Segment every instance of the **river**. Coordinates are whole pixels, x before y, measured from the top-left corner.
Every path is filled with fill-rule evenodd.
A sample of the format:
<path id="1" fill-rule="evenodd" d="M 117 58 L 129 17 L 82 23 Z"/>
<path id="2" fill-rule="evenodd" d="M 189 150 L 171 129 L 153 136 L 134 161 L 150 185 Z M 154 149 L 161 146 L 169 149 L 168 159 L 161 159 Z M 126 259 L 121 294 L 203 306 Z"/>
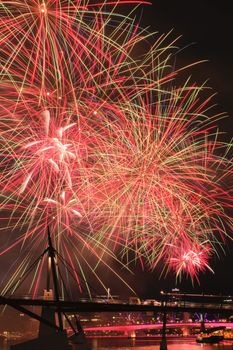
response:
<path id="1" fill-rule="evenodd" d="M 98 338 L 88 339 L 92 346 L 92 350 L 159 350 L 159 343 L 158 339 L 149 338 L 132 340 L 126 338 L 122 338 Z M 233 342 L 229 341 L 222 342 L 219 344 L 197 344 L 194 338 L 187 339 L 178 338 L 168 339 L 168 350 L 229 350 L 233 350 Z M 0 350 L 9 350 L 11 344 L 5 342 L 0 345 Z M 78 346 L 76 347 L 74 346 L 73 350 L 78 350 L 81 348 Z"/>
<path id="2" fill-rule="evenodd" d="M 136 339 L 135 341 L 126 339 L 104 339 L 98 338 L 100 339 L 92 339 L 92 350 L 135 350 L 159 350 L 160 346 L 159 345 L 159 341 L 156 339 Z M 168 340 L 168 350 L 201 350 L 204 346 L 204 350 L 233 350 L 233 342 L 224 342 L 221 344 L 216 344 L 212 345 L 208 344 L 202 345 L 204 344 L 197 344 L 194 338 L 188 339 L 177 338 L 172 340 Z"/>

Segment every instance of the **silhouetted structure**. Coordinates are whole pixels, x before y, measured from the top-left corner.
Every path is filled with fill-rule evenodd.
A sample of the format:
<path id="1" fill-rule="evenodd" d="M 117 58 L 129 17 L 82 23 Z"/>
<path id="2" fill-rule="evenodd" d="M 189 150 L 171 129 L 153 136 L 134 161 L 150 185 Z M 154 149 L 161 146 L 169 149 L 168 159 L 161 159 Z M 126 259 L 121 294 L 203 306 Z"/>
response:
<path id="1" fill-rule="evenodd" d="M 62 312 L 60 304 L 59 287 L 57 268 L 58 254 L 52 243 L 49 227 L 48 228 L 47 234 L 48 238 L 48 246 L 40 256 L 39 259 L 41 259 L 47 254 L 47 287 L 44 291 L 44 300 L 52 300 L 56 302 L 56 308 L 43 305 L 42 308 L 40 323 L 39 327 L 38 338 L 33 340 L 11 346 L 11 350 L 49 350 L 53 349 L 60 350 L 71 350 L 72 348 L 69 342 L 66 331 L 64 330 L 63 323 L 63 317 L 64 315 L 77 337 L 80 343 L 84 345 L 83 349 L 87 348 L 83 331 L 77 319 L 78 326 L 76 330 L 69 320 L 65 313 Z M 52 280 L 53 290 L 51 287 L 51 276 Z M 57 316 L 58 325 L 57 326 L 56 317 Z M 28 271 L 32 271 L 30 267 Z M 54 295 L 52 294 L 54 289 Z"/>

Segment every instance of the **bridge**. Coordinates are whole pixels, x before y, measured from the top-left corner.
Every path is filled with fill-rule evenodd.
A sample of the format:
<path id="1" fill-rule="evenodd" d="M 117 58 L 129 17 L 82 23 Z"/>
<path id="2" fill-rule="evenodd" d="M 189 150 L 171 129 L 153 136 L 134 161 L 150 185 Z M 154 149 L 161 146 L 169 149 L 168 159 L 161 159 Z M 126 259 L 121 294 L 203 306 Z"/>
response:
<path id="1" fill-rule="evenodd" d="M 170 302 L 163 298 L 160 303 L 160 305 L 150 305 L 122 303 L 102 302 L 83 302 L 78 300 L 76 301 L 52 300 L 36 299 L 12 298 L 0 296 L 0 305 L 8 305 L 16 309 L 21 308 L 20 311 L 25 310 L 27 314 L 26 306 L 43 306 L 57 310 L 61 308 L 63 312 L 69 313 L 86 312 L 149 312 L 162 313 L 166 310 L 166 313 L 173 312 L 205 313 L 214 314 L 218 313 L 231 316 L 233 313 L 233 303 L 229 304 L 224 304 L 222 300 L 224 297 L 217 296 L 201 295 L 196 294 L 194 295 L 185 294 L 185 299 L 180 299 L 179 302 Z M 194 298 L 191 302 L 190 296 Z M 202 300 L 197 300 L 200 296 Z M 215 299 L 210 302 L 210 298 Z M 189 301 L 187 299 L 189 295 Z"/>
<path id="2" fill-rule="evenodd" d="M 167 320 L 167 314 L 171 312 L 174 313 L 178 312 L 199 313 L 203 315 L 207 313 L 228 315 L 229 316 L 233 315 L 233 305 L 232 298 L 227 296 L 179 293 L 162 293 L 157 297 L 158 302 L 154 305 L 147 305 L 139 303 L 131 303 L 123 301 L 105 300 L 90 301 L 70 300 L 61 300 L 59 290 L 59 285 L 57 263 L 59 255 L 53 246 L 49 229 L 48 227 L 48 246 L 36 261 L 39 261 L 47 255 L 48 260 L 47 283 L 46 290 L 49 295 L 51 289 L 50 274 L 52 277 L 52 281 L 54 293 L 54 298 L 46 298 L 37 299 L 0 296 L 0 305 L 7 305 L 39 321 L 40 322 L 39 337 L 31 342 L 24 343 L 18 346 L 12 346 L 12 350 L 31 349 L 39 350 L 45 346 L 48 346 L 48 338 L 51 342 L 51 345 L 56 347 L 59 350 L 70 350 L 63 322 L 63 315 L 76 336 L 85 337 L 83 330 L 76 315 L 85 312 L 111 312 L 115 313 L 124 312 L 149 312 L 160 313 L 163 315 L 162 332 L 162 340 L 160 346 L 160 350 L 167 350 L 166 336 Z M 152 325 L 141 325 L 137 326 L 145 329 L 161 327 L 161 323 Z M 37 306 L 42 308 L 41 316 L 30 309 L 30 306 Z M 32 267 L 29 267 L 28 271 L 25 272 L 25 276 L 20 277 L 19 285 L 28 275 L 32 271 Z M 75 316 L 76 326 L 71 322 L 67 314 L 73 313 Z M 202 317 L 201 325 L 201 329 L 205 330 L 204 317 Z M 57 315 L 58 322 L 56 322 L 55 314 Z M 132 330 L 135 331 L 134 325 Z M 226 300 L 231 301 L 226 303 Z"/>
<path id="3" fill-rule="evenodd" d="M 28 307 L 33 306 L 44 307 L 56 313 L 61 312 L 64 314 L 79 314 L 83 312 L 109 312 L 113 313 L 126 312 L 148 312 L 159 313 L 163 315 L 163 323 L 151 324 L 129 325 L 101 327 L 89 327 L 85 328 L 85 332 L 94 331 L 120 331 L 127 332 L 145 329 L 157 329 L 162 328 L 165 335 L 166 331 L 166 328 L 179 327 L 183 326 L 188 327 L 198 326 L 203 329 L 206 327 L 213 327 L 219 325 L 219 322 L 216 325 L 212 324 L 204 323 L 204 319 L 199 323 L 167 323 L 167 313 L 173 313 L 182 312 L 206 314 L 222 314 L 226 316 L 230 316 L 233 315 L 233 304 L 224 304 L 225 296 L 218 296 L 198 294 L 183 294 L 175 295 L 176 298 L 179 298 L 179 302 L 169 301 L 171 296 L 174 297 L 174 294 L 168 293 L 160 300 L 160 305 L 147 305 L 123 303 L 92 302 L 72 301 L 54 300 L 14 298 L 7 298 L 0 295 L 0 305 L 7 305 L 21 312 L 58 331 L 62 331 L 59 325 L 52 323 L 47 319 L 30 310 Z M 233 323 L 227 323 L 223 325 L 229 327 L 233 327 Z"/>
<path id="4" fill-rule="evenodd" d="M 185 294 L 185 296 L 179 295 L 179 302 L 170 301 L 170 295 L 163 296 L 159 305 L 146 305 L 123 303 L 89 302 L 56 300 L 6 298 L 0 295 L 0 305 L 7 305 L 39 321 L 39 322 L 60 333 L 64 330 L 58 325 L 42 315 L 41 316 L 32 311 L 27 307 L 34 306 L 38 306 L 56 313 L 62 312 L 68 321 L 67 313 L 78 314 L 85 312 L 111 312 L 115 313 L 124 312 L 148 312 L 159 313 L 163 315 L 163 322 L 151 324 L 121 325 L 94 327 L 86 327 L 83 331 L 81 325 L 79 325 L 79 331 L 87 333 L 93 331 L 113 331 L 122 332 L 129 337 L 136 337 L 135 331 L 154 329 L 161 329 L 162 337 L 160 346 L 160 350 L 167 350 L 166 329 L 168 328 L 183 327 L 187 328 L 194 327 L 199 327 L 201 331 L 209 327 L 219 327 L 217 326 L 233 327 L 233 323 L 204 323 L 204 317 L 200 323 L 193 322 L 171 323 L 167 322 L 167 313 L 185 312 L 194 313 L 198 312 L 203 315 L 206 313 L 211 314 L 216 314 L 233 315 L 233 307 L 232 303 L 228 304 L 224 304 L 223 297 L 215 296 L 189 295 Z M 78 332 L 70 321 L 69 325 L 75 334 Z"/>
<path id="5" fill-rule="evenodd" d="M 122 325 L 94 327 L 86 327 L 84 328 L 85 332 L 102 331 L 100 332 L 111 331 L 117 331 L 125 333 L 127 332 L 144 330 L 155 329 L 161 329 L 163 325 L 161 324 L 163 323 L 154 323 L 152 324 L 140 324 Z M 193 327 L 200 328 L 200 322 L 181 322 L 177 323 L 167 323 L 166 326 L 168 328 L 193 328 Z M 227 322 L 210 322 L 205 324 L 206 329 L 207 328 L 213 328 L 221 326 L 228 328 L 233 328 L 233 323 Z"/>

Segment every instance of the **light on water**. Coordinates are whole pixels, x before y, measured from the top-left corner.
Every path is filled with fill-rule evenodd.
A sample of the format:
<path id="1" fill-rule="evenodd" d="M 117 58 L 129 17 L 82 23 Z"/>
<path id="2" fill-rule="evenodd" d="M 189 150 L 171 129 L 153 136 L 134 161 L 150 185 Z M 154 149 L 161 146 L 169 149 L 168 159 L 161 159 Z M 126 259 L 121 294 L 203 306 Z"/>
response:
<path id="1" fill-rule="evenodd" d="M 103 338 L 93 338 L 88 341 L 91 346 L 91 350 L 134 350 L 159 350 L 160 348 L 159 339 L 152 338 L 148 339 L 139 338 L 135 339 L 121 338 Z M 168 340 L 168 350 L 233 350 L 233 342 L 229 341 L 222 342 L 219 344 L 197 344 L 194 338 L 189 339 L 175 338 L 177 339 Z M 3 342 L 0 346 L 0 350 L 9 350 L 11 343 L 7 342 Z M 79 345 L 75 345 L 77 346 L 73 346 L 73 350 L 82 350 Z"/>
<path id="2" fill-rule="evenodd" d="M 140 350 L 159 350 L 160 348 L 159 339 L 142 339 L 130 340 L 125 338 L 111 339 L 102 339 L 92 339 L 92 350 L 133 350 L 131 349 Z M 233 350 L 233 342 L 225 342 L 218 344 L 197 344 L 194 338 L 190 339 L 182 339 L 176 338 L 178 339 L 170 340 L 168 342 L 168 350 Z"/>

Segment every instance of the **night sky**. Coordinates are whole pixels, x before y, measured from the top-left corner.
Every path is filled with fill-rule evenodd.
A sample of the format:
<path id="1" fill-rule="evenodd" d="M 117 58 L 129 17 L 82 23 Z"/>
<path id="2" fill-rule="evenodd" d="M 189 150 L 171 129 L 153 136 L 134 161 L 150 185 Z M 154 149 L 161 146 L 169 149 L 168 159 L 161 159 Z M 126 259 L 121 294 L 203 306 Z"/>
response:
<path id="1" fill-rule="evenodd" d="M 157 31 L 160 33 L 166 33 L 172 30 L 171 39 L 183 35 L 177 42 L 180 49 L 184 48 L 177 56 L 177 64 L 180 66 L 204 59 L 209 61 L 191 69 L 188 73 L 191 73 L 194 81 L 201 83 L 208 80 L 207 85 L 211 87 L 217 94 L 214 98 L 213 102 L 217 104 L 216 111 L 225 112 L 229 117 L 219 124 L 221 131 L 227 132 L 225 139 L 230 140 L 233 136 L 233 105 L 232 101 L 233 81 L 233 44 L 232 40 L 233 24 L 233 13 L 231 9 L 231 3 L 227 1 L 213 1 L 207 0 L 185 1 L 172 1 L 152 0 L 152 5 L 143 7 L 141 14 L 142 18 L 141 22 L 143 26 L 150 26 L 151 31 Z M 212 259 L 211 264 L 215 271 L 215 274 L 209 273 L 200 276 L 200 285 L 197 283 L 192 284 L 189 280 L 184 280 L 177 284 L 180 289 L 184 291 L 192 290 L 199 291 L 228 293 L 233 294 L 233 244 L 230 242 L 226 242 L 225 251 L 227 255 L 221 254 L 220 259 L 216 258 Z M 159 279 L 159 272 L 156 271 L 145 279 L 145 273 L 137 272 L 137 280 L 142 280 L 139 284 L 138 291 L 144 295 L 152 295 L 162 289 L 169 290 L 176 285 L 175 277 L 169 274 L 166 279 L 163 277 Z"/>
<path id="2" fill-rule="evenodd" d="M 231 118 L 223 123 L 223 128 L 233 136 L 233 124 L 231 119 L 233 114 L 232 93 L 233 84 L 232 80 L 233 76 L 233 46 L 232 42 L 233 22 L 233 13 L 230 9 L 230 2 L 224 1 L 196 0 L 198 1 L 165 1 L 153 0 L 151 6 L 144 6 L 142 14 L 142 21 L 143 26 L 149 25 L 152 30 L 161 33 L 166 33 L 172 30 L 171 39 L 183 35 L 177 42 L 180 49 L 184 49 L 177 55 L 177 61 L 186 64 L 201 60 L 207 60 L 209 61 L 191 69 L 194 81 L 201 82 L 208 80 L 208 86 L 212 87 L 217 94 L 215 101 L 218 105 L 220 111 L 225 112 L 231 116 Z"/>
<path id="3" fill-rule="evenodd" d="M 231 35 L 233 31 L 233 13 L 231 9 L 231 2 L 226 0 L 221 2 L 206 0 L 184 1 L 152 0 L 153 4 L 150 6 L 140 6 L 137 11 L 138 16 L 141 20 L 141 27 L 150 27 L 149 31 L 155 31 L 161 33 L 166 33 L 173 30 L 170 35 L 171 41 L 181 35 L 183 36 L 176 42 L 180 49 L 176 57 L 177 67 L 201 60 L 207 60 L 209 61 L 193 68 L 187 72 L 187 76 L 191 73 L 194 80 L 201 84 L 208 79 L 208 84 L 216 94 L 213 101 L 217 104 L 216 111 L 225 112 L 229 117 L 219 124 L 222 131 L 226 131 L 225 139 L 230 140 L 233 135 L 233 98 L 232 94 L 233 86 L 233 45 Z M 170 290 L 176 286 L 183 291 L 207 292 L 233 294 L 233 244 L 229 240 L 225 246 L 225 255 L 222 253 L 219 258 L 216 257 L 212 259 L 211 266 L 215 270 L 215 274 L 210 273 L 206 273 L 200 276 L 200 285 L 196 282 L 192 285 L 191 281 L 187 279 L 176 283 L 176 279 L 174 275 L 170 274 L 160 277 L 160 273 L 159 269 L 153 272 L 149 272 L 146 268 L 143 272 L 139 266 L 131 267 L 135 274 L 130 275 L 123 271 L 121 271 L 122 276 L 126 278 L 138 294 L 142 297 L 152 298 L 162 290 Z M 111 281 L 112 293 L 129 294 L 127 289 L 123 290 L 122 285 L 118 285 L 118 281 L 104 272 L 106 278 Z M 1 261 L 3 265 L 8 263 Z"/>
<path id="4" fill-rule="evenodd" d="M 206 98 L 210 95 L 215 94 L 211 104 L 217 104 L 211 113 L 226 113 L 226 118 L 218 123 L 219 128 L 222 133 L 223 140 L 230 141 L 233 136 L 233 99 L 232 95 L 233 87 L 233 44 L 231 36 L 233 29 L 233 15 L 230 2 L 224 1 L 223 2 L 206 0 L 186 1 L 174 1 L 152 0 L 152 5 L 140 6 L 137 11 L 137 16 L 143 28 L 148 27 L 149 32 L 167 33 L 171 31 L 170 41 L 182 36 L 177 41 L 177 54 L 174 55 L 175 69 L 202 60 L 207 61 L 187 70 L 183 78 L 192 75 L 192 81 L 202 85 L 204 81 L 209 88 Z M 188 278 L 178 282 L 173 274 L 168 272 L 167 276 L 161 275 L 162 265 L 150 273 L 146 267 L 143 272 L 140 265 L 132 268 L 134 276 L 121 271 L 122 275 L 142 298 L 152 298 L 159 294 L 161 290 L 169 291 L 176 287 L 185 292 L 194 292 L 219 293 L 233 295 L 233 242 L 229 240 L 223 242 L 224 253 L 219 251 L 219 256 L 212 257 L 210 264 L 215 273 L 205 272 L 199 276 L 199 283 Z M 121 295 L 128 295 L 130 290 L 122 289 L 118 280 L 113 278 L 109 274 L 108 278 L 111 282 L 112 290 Z M 120 10 L 126 14 L 124 5 Z M 133 9 L 130 5 L 127 9 Z M 229 233 L 233 238 L 233 233 Z"/>

